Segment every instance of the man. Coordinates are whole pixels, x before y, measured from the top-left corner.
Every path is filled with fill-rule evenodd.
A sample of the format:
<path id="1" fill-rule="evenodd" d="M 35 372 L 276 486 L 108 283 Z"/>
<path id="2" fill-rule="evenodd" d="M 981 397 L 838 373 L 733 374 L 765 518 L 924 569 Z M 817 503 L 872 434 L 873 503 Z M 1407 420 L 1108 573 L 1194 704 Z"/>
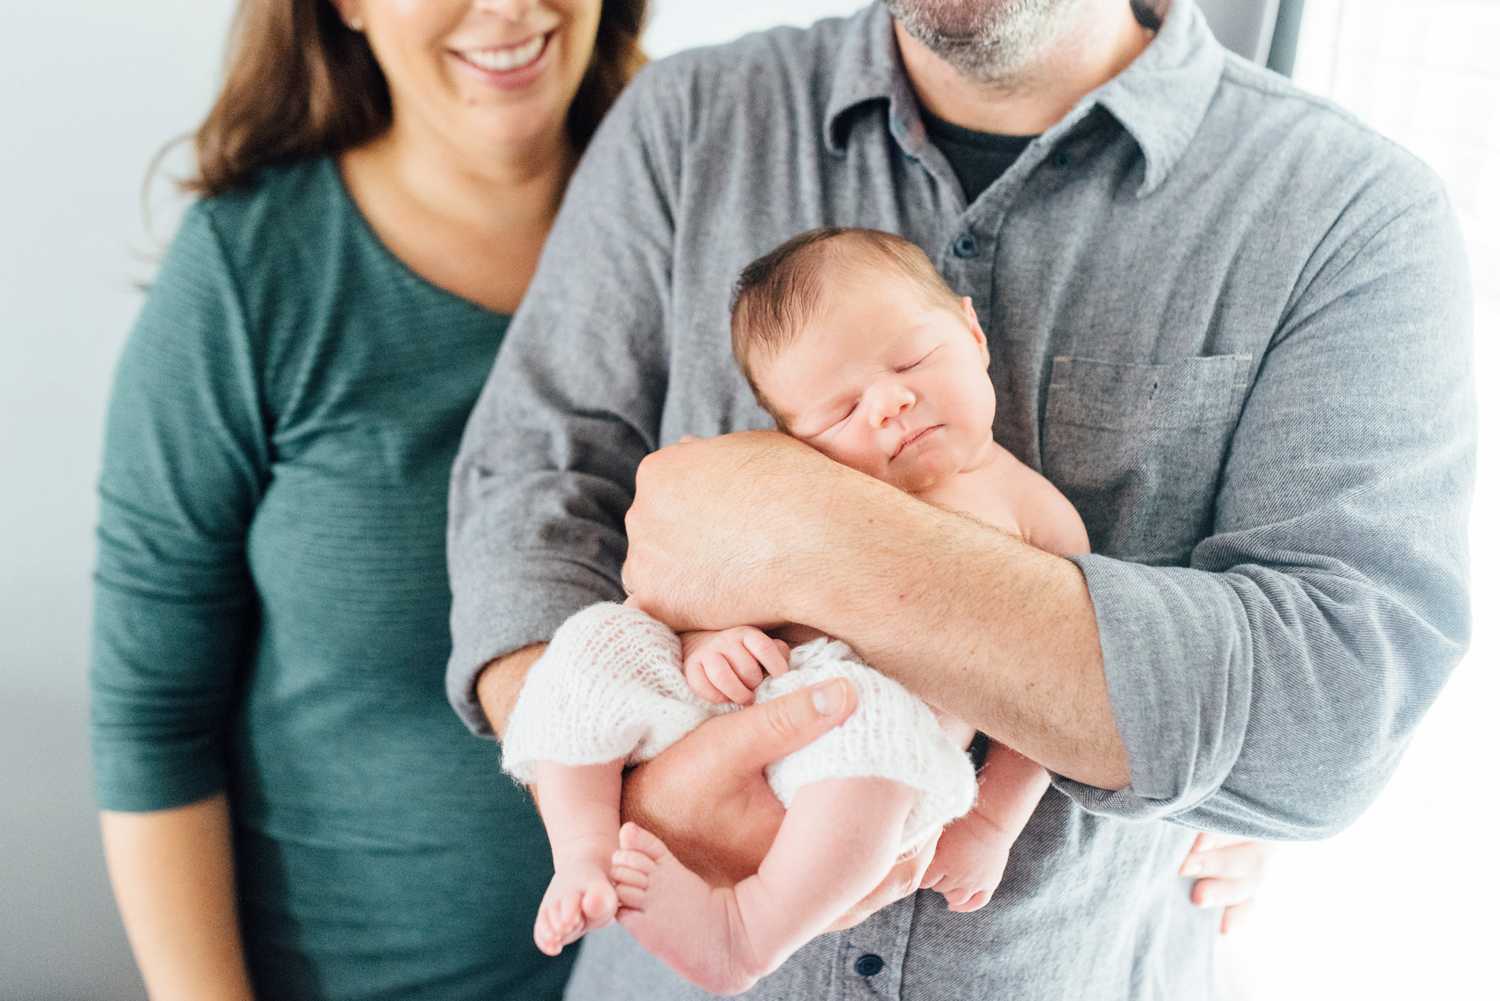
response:
<path id="1" fill-rule="evenodd" d="M 1377 793 L 1468 640 L 1466 530 L 1475 436 L 1466 271 L 1455 223 L 1439 183 L 1420 164 L 1337 109 L 1222 51 L 1189 0 L 1159 11 L 1123 0 L 888 0 L 849 19 L 760 35 L 650 66 L 600 131 L 578 172 L 537 275 L 470 425 L 454 474 L 450 549 L 455 599 L 450 698 L 475 732 L 500 732 L 526 668 L 567 613 L 618 594 L 618 573 L 631 593 L 674 629 L 797 620 L 849 641 L 875 667 L 1053 771 L 1055 782 L 1014 849 L 996 900 L 975 915 L 950 914 L 932 893 L 906 895 L 913 873 L 894 873 L 868 921 L 811 943 L 751 998 L 1188 997 L 1210 992 L 1212 919 L 1190 906 L 1175 870 L 1195 827 L 1264 838 L 1320 838 L 1348 824 Z M 735 434 L 656 449 L 680 439 L 769 426 L 729 358 L 726 305 L 736 270 L 788 236 L 825 223 L 893 229 L 921 244 L 956 291 L 971 296 L 991 343 L 998 441 L 1053 481 L 1083 514 L 1095 554 L 1066 561 L 905 496 L 773 433 Z M 753 866 L 777 818 L 752 775 L 693 773 L 692 759 L 715 746 L 699 731 L 631 776 L 624 809 L 702 869 L 729 876 Z M 589 937 L 569 990 L 573 998 L 695 998 L 616 927 Z M 799 727 L 787 709 L 772 753 L 841 717 L 847 705 Z"/>

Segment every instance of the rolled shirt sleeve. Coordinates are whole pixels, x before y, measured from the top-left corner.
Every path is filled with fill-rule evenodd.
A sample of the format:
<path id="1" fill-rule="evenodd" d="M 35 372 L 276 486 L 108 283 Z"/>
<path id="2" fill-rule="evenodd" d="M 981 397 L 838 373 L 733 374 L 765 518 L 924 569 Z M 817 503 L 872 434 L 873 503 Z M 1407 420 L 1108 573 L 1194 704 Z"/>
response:
<path id="1" fill-rule="evenodd" d="M 1476 413 L 1471 368 L 1471 294 L 1460 234 L 1445 195 L 1434 183 L 1351 232 L 1333 233 L 1261 361 L 1221 474 L 1212 533 L 1194 548 L 1188 567 L 1144 566 L 1096 555 L 1078 557 L 1096 613 L 1112 711 L 1129 757 L 1131 785 L 1106 792 L 1056 776 L 1057 787 L 1088 811 L 1132 819 L 1166 818 L 1191 826 L 1262 838 L 1309 838 L 1332 834 L 1356 818 L 1388 779 L 1417 725 L 1466 647 L 1469 635 L 1467 531 L 1476 452 Z"/>
<path id="2" fill-rule="evenodd" d="M 666 92 L 651 96 L 653 67 L 647 66 L 627 89 L 595 135 L 572 180 L 528 294 L 511 326 L 464 434 L 450 482 L 448 541 L 453 649 L 447 672 L 448 699 L 472 732 L 493 735 L 474 692 L 478 674 L 489 661 L 533 643 L 546 641 L 569 614 L 596 601 L 620 599 L 619 573 L 625 556 L 624 516 L 633 496 L 636 467 L 657 444 L 667 377 L 663 318 L 668 312 L 672 240 L 671 129 L 663 126 Z"/>
<path id="3" fill-rule="evenodd" d="M 240 298 L 207 209 L 190 209 L 167 255 L 118 364 L 107 420 L 102 464 L 90 679 L 92 752 L 98 801 L 105 810 L 144 811 L 181 805 L 210 795 L 225 785 L 227 720 L 239 674 L 249 658 L 256 627 L 256 599 L 245 561 L 245 539 L 268 470 L 267 442 L 249 334 Z"/>

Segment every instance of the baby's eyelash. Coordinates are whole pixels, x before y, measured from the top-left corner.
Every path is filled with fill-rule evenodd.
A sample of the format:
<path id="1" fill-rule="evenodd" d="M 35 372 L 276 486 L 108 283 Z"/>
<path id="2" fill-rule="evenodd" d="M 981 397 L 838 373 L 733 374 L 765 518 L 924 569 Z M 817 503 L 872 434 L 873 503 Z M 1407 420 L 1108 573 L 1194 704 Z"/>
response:
<path id="1" fill-rule="evenodd" d="M 896 370 L 898 372 L 904 372 L 913 368 L 920 364 L 933 354 L 936 349 L 934 349 L 908 365 L 901 367 Z"/>
<path id="2" fill-rule="evenodd" d="M 840 417 L 827 427 L 822 433 L 826 433 L 838 427 L 850 418 L 854 414 L 858 407 L 857 400 L 842 417 Z"/>

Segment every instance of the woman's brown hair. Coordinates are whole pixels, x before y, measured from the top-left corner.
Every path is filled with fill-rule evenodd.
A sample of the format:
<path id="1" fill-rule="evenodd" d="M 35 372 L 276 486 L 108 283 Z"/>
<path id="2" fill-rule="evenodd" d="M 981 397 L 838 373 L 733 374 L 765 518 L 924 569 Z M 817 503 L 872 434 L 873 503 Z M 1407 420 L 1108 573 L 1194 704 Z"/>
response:
<path id="1" fill-rule="evenodd" d="M 210 197 L 244 184 L 259 168 L 294 158 L 336 154 L 374 137 L 389 127 L 392 111 L 387 81 L 363 35 L 345 26 L 331 0 L 241 0 L 231 28 L 225 79 L 217 101 L 194 136 L 198 171 L 183 184 L 189 191 Z M 640 43 L 649 0 L 604 0 L 594 55 L 568 112 L 567 127 L 577 149 L 583 149 L 611 105 L 645 59 Z"/>

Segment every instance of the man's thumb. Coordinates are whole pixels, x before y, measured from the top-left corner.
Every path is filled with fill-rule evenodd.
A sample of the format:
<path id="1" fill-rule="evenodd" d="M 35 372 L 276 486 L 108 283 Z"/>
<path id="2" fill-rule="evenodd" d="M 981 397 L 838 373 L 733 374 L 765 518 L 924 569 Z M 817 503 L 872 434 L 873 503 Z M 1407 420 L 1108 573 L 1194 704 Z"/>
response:
<path id="1" fill-rule="evenodd" d="M 731 759 L 757 771 L 807 745 L 848 718 L 856 707 L 857 697 L 853 686 L 845 679 L 837 678 L 814 686 L 806 687 L 725 717 L 723 723 L 733 726 L 726 742 L 736 750 Z"/>

